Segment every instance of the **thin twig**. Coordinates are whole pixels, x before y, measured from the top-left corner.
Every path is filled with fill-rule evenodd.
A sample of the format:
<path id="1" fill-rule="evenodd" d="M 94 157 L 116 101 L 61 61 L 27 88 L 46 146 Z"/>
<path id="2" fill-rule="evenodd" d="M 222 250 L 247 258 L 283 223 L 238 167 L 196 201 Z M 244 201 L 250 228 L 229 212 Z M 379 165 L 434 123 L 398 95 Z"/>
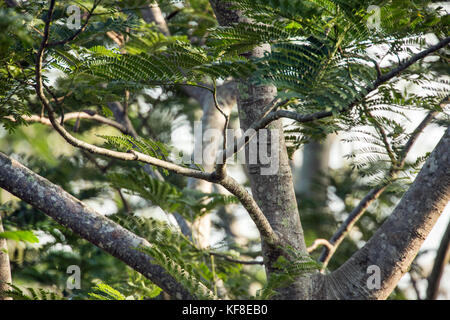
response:
<path id="1" fill-rule="evenodd" d="M 335 252 L 346 236 L 355 224 L 365 212 L 370 205 L 383 193 L 391 181 L 395 178 L 396 174 L 402 170 L 405 164 L 406 157 L 414 143 L 427 125 L 433 120 L 437 113 L 435 110 L 427 114 L 427 115 L 413 132 L 405 146 L 406 147 L 400 157 L 398 166 L 394 163 L 388 173 L 389 178 L 380 186 L 373 189 L 366 195 L 352 211 L 344 222 L 334 234 L 329 241 L 333 248 L 324 248 L 319 258 L 319 262 L 322 262 L 322 271 L 324 271 Z"/>
<path id="2" fill-rule="evenodd" d="M 95 154 L 126 161 L 138 161 L 166 169 L 182 175 L 207 181 L 220 184 L 238 198 L 251 217 L 267 244 L 276 247 L 279 241 L 278 237 L 275 233 L 270 224 L 253 197 L 249 194 L 245 188 L 232 178 L 227 176 L 219 180 L 215 172 L 209 173 L 185 167 L 166 161 L 132 150 L 126 153 L 114 151 L 87 143 L 74 137 L 62 126 L 56 120 L 54 110 L 43 91 L 42 70 L 43 56 L 48 44 L 50 26 L 52 19 L 55 2 L 55 0 L 51 0 L 47 18 L 45 23 L 44 34 L 40 47 L 37 53 L 36 66 L 36 83 L 35 90 L 40 100 L 47 111 L 49 119 L 56 131 L 70 144 L 76 147 Z"/>
<path id="3" fill-rule="evenodd" d="M 222 115 L 225 119 L 225 121 L 223 131 L 223 150 L 226 150 L 227 146 L 227 131 L 229 124 L 229 115 L 226 114 L 220 106 L 218 102 L 217 95 L 217 85 L 215 80 L 214 82 L 214 87 L 213 98 L 215 107 Z M 216 173 L 218 177 L 222 179 L 226 176 L 226 163 L 227 159 L 226 157 L 226 153 L 221 155 L 221 159 L 218 159 L 219 162 L 216 165 Z"/>
<path id="4" fill-rule="evenodd" d="M 75 39 L 83 32 L 85 31 L 88 25 L 89 21 L 93 14 L 93 13 L 102 0 L 98 0 L 94 1 L 93 6 L 89 11 L 85 22 L 81 28 L 77 30 L 74 34 L 64 40 L 48 43 L 47 47 L 52 47 L 66 44 Z"/>
<path id="5" fill-rule="evenodd" d="M 381 137 L 385 148 L 388 155 L 391 161 L 392 165 L 396 165 L 397 160 L 395 154 L 392 149 L 388 139 L 387 134 L 385 130 L 382 125 L 381 125 L 367 108 L 363 108 L 365 109 L 365 113 L 369 116 L 369 121 L 371 121 L 374 125 L 376 130 L 377 130 Z"/>
<path id="6" fill-rule="evenodd" d="M 320 247 L 323 246 L 327 247 L 330 250 L 332 250 L 333 246 L 328 240 L 324 239 L 316 239 L 311 246 L 308 247 L 307 250 L 308 253 L 311 253 Z"/>
<path id="7" fill-rule="evenodd" d="M 225 159 L 228 159 L 238 152 L 246 145 L 255 137 L 257 133 L 256 131 L 265 127 L 275 120 L 270 120 L 269 115 L 275 110 L 288 104 L 290 100 L 284 100 L 280 102 L 278 98 L 275 98 L 265 109 L 259 121 L 254 122 L 247 130 L 245 134 L 235 143 L 231 146 L 227 147 L 220 151 L 219 156 L 225 157 Z"/>

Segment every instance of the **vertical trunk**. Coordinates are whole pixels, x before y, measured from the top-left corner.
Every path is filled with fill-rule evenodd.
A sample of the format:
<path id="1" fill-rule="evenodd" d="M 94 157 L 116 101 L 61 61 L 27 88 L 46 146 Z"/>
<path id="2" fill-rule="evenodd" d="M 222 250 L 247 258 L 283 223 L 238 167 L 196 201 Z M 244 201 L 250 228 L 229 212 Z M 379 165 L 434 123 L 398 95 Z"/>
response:
<path id="1" fill-rule="evenodd" d="M 278 157 L 278 172 L 272 175 L 261 175 L 261 169 L 265 166 L 260 163 L 256 164 L 247 164 L 252 194 L 274 230 L 280 238 L 283 244 L 303 253 L 307 253 L 294 190 L 293 179 L 284 137 L 282 121 L 278 120 L 271 124 L 268 129 L 278 131 L 278 137 L 273 136 L 269 137 L 267 150 L 271 150 L 270 145 L 274 143 L 278 146 L 278 155 L 271 155 L 271 160 Z M 256 86 L 243 80 L 239 86 L 240 94 L 238 100 L 239 115 L 241 123 L 241 127 L 244 131 L 248 129 L 250 125 L 262 116 L 263 108 L 275 98 L 276 88 L 268 85 L 262 86 Z M 263 253 L 266 263 L 266 271 L 269 277 L 274 270 L 272 265 L 278 257 L 269 250 L 263 242 Z M 296 289 L 294 293 L 291 288 L 280 290 L 279 298 L 304 298 L 304 294 Z M 255 48 L 249 56 L 257 58 L 262 56 L 264 52 L 270 50 L 270 45 Z M 249 147 L 245 152 L 249 153 Z"/>
<path id="2" fill-rule="evenodd" d="M 153 3 L 151 4 L 150 4 L 145 8 L 141 10 L 143 17 L 144 21 L 148 23 L 152 23 L 153 22 L 157 26 L 161 33 L 162 33 L 166 36 L 170 36 L 170 32 L 164 17 L 157 3 Z"/>
<path id="3" fill-rule="evenodd" d="M 271 161 L 278 160 L 278 172 L 271 175 L 262 175 L 261 170 L 267 165 L 257 164 L 247 164 L 252 194 L 274 230 L 280 238 L 283 243 L 307 255 L 294 189 L 292 174 L 284 138 L 282 120 L 271 123 L 268 129 L 278 130 L 278 137 L 269 135 L 267 150 L 271 150 L 271 146 L 274 142 L 278 148 L 278 155 L 270 155 Z M 246 131 L 252 123 L 259 119 L 262 115 L 264 107 L 270 104 L 277 94 L 276 88 L 270 85 L 255 85 L 243 78 L 238 84 L 238 104 L 241 129 Z M 228 25 L 243 20 L 239 12 L 229 10 L 229 4 L 224 1 L 210 1 L 221 25 Z M 280 289 L 276 298 L 285 299 L 307 299 L 306 279 L 297 280 L 298 285 Z M 273 264 L 278 257 L 277 253 L 269 249 L 267 245 L 263 242 L 263 252 L 268 278 L 275 271 Z M 256 48 L 246 55 L 250 58 L 261 58 L 265 53 L 270 51 L 270 45 L 264 45 Z M 248 145 L 246 152 L 248 156 Z"/>
<path id="4" fill-rule="evenodd" d="M 7 240 L 0 238 L 0 293 L 6 291 L 10 290 L 8 283 L 12 283 L 12 279 L 11 274 L 9 256 L 7 250 Z M 0 233 L 4 231 L 2 222 L 1 213 L 0 216 Z M 0 295 L 0 300 L 11 300 L 11 298 L 2 298 Z"/>

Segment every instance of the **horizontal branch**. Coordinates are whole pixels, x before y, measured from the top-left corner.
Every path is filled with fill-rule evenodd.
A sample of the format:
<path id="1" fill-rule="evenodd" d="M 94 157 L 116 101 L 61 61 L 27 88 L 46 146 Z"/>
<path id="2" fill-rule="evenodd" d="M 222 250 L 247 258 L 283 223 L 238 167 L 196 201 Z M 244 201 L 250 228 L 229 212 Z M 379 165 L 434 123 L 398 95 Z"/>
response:
<path id="1" fill-rule="evenodd" d="M 106 217 L 98 213 L 65 191 L 60 187 L 43 178 L 1 152 L 0 154 L 0 187 L 45 213 L 62 225 L 68 228 L 81 237 L 119 259 L 148 278 L 175 299 L 191 299 L 195 298 L 147 254 L 137 248 L 152 248 L 151 244 L 146 240 L 137 236 Z M 200 287 L 207 296 L 213 294 L 199 282 Z"/>
<path id="2" fill-rule="evenodd" d="M 128 130 L 124 126 L 119 123 L 115 121 L 97 114 L 93 111 L 87 110 L 86 111 L 76 112 L 72 112 L 64 115 L 64 122 L 76 119 L 76 120 L 81 119 L 90 120 L 94 121 L 116 128 L 124 134 L 128 134 Z M 51 121 L 47 118 L 36 115 L 28 116 L 23 115 L 22 118 L 25 122 L 32 123 L 38 123 L 43 124 L 48 126 L 52 126 Z M 13 117 L 8 117 L 8 119 L 14 121 Z M 60 118 L 56 121 L 60 122 Z"/>
<path id="3" fill-rule="evenodd" d="M 450 222 L 442 238 L 434 260 L 434 264 L 431 272 L 427 280 L 428 284 L 426 295 L 426 300 L 433 300 L 437 299 L 439 291 L 440 282 L 446 266 L 450 260 Z"/>
<path id="4" fill-rule="evenodd" d="M 175 173 L 190 177 L 204 180 L 222 185 L 229 191 L 238 198 L 244 207 L 249 213 L 263 237 L 270 243 L 274 243 L 277 238 L 269 223 L 251 195 L 231 177 L 227 177 L 221 180 L 216 177 L 215 172 L 209 173 L 184 167 L 143 154 L 132 149 L 127 153 L 114 151 L 87 143 L 74 137 L 62 127 L 54 117 L 54 112 L 48 101 L 44 100 L 48 112 L 50 121 L 55 129 L 67 142 L 76 147 L 91 153 L 125 161 L 137 161 L 166 169 Z M 46 98 L 41 95 L 41 99 Z"/>

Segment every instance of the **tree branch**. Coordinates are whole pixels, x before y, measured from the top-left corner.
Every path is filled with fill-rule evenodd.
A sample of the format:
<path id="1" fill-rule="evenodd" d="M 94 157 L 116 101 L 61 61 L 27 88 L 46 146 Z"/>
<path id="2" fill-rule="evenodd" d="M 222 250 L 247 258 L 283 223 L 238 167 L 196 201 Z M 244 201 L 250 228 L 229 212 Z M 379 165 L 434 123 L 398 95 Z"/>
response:
<path id="1" fill-rule="evenodd" d="M 405 164 L 406 158 L 414 143 L 425 128 L 434 118 L 437 114 L 437 112 L 433 111 L 427 114 L 427 115 L 414 131 L 406 144 L 398 163 L 400 164 L 393 163 L 388 174 L 389 179 L 387 179 L 385 184 L 371 190 L 359 203 L 352 211 L 344 222 L 334 234 L 329 241 L 332 246 L 331 248 L 328 247 L 324 248 L 319 258 L 319 262 L 322 262 L 322 271 L 324 271 L 335 252 L 346 236 L 372 203 L 384 192 L 390 182 L 396 175 L 396 174 L 402 170 Z"/>
<path id="2" fill-rule="evenodd" d="M 418 251 L 450 199 L 450 127 L 449 127 L 419 173 L 412 185 L 402 198 L 400 202 L 389 217 L 366 244 L 351 257 L 347 262 L 334 272 L 321 278 L 322 289 L 317 298 L 338 299 L 384 299 L 388 297 L 412 262 Z M 380 271 L 380 285 L 368 287 L 368 277 L 372 275 L 367 273 L 370 266 L 377 266 Z"/>
<path id="3" fill-rule="evenodd" d="M 0 187 L 40 210 L 61 224 L 88 241 L 114 256 L 145 276 L 160 287 L 175 299 L 191 299 L 195 298 L 147 254 L 137 248 L 152 248 L 152 244 L 134 234 L 90 208 L 58 186 L 43 178 L 4 154 L 0 152 Z M 199 282 L 200 289 L 207 295 L 213 294 Z"/>
<path id="4" fill-rule="evenodd" d="M 223 148 L 220 144 L 220 136 L 214 135 L 210 135 L 211 130 L 224 130 L 226 125 L 225 119 L 216 107 L 220 103 L 220 108 L 224 113 L 229 115 L 236 104 L 236 99 L 237 95 L 235 82 L 230 81 L 216 88 L 216 100 L 213 94 L 205 94 L 200 103 L 203 112 L 201 120 L 201 130 L 196 130 L 194 152 L 202 156 L 202 165 L 204 170 L 210 172 L 214 171 L 216 162 L 214 161 L 221 158 L 220 154 L 217 154 L 218 150 Z M 196 244 L 203 248 L 210 247 L 211 218 L 211 214 L 204 214 L 194 220 L 192 224 L 193 233 Z M 213 192 L 213 185 L 209 182 L 202 180 L 189 178 L 187 182 L 188 188 L 197 190 L 207 194 Z M 207 149 L 208 153 L 203 153 Z M 222 175 L 217 174 L 218 178 Z"/>
<path id="5" fill-rule="evenodd" d="M 356 105 L 362 101 L 368 94 L 374 91 L 383 84 L 392 79 L 400 74 L 416 62 L 437 51 L 448 45 L 450 42 L 450 36 L 438 42 L 436 45 L 435 45 L 411 57 L 389 72 L 377 78 L 377 80 L 363 89 L 363 96 L 352 101 L 345 107 L 338 111 L 341 113 L 345 113 L 351 110 Z M 250 126 L 248 130 L 258 130 L 264 128 L 272 122 L 282 118 L 292 119 L 300 123 L 306 123 L 326 118 L 333 116 L 334 112 L 332 111 L 322 111 L 305 115 L 294 111 L 284 110 L 273 110 L 257 121 Z M 242 149 L 248 141 L 243 140 L 238 142 L 235 153 Z M 226 151 L 231 152 L 231 149 Z"/>
<path id="6" fill-rule="evenodd" d="M 83 119 L 96 121 L 103 124 L 116 128 L 124 134 L 128 134 L 128 130 L 124 126 L 119 123 L 115 121 L 99 115 L 94 111 L 88 110 L 77 112 L 68 113 L 64 117 L 64 122 L 75 119 Z M 36 115 L 30 116 L 22 116 L 23 120 L 29 123 L 40 123 L 45 125 L 52 126 L 51 121 L 47 118 Z M 9 120 L 14 121 L 14 118 L 8 117 Z M 60 119 L 57 120 L 60 122 Z"/>
<path id="7" fill-rule="evenodd" d="M 36 85 L 35 90 L 38 97 L 44 106 L 48 113 L 49 119 L 56 131 L 68 142 L 74 146 L 96 154 L 127 161 L 139 161 L 160 167 L 188 176 L 204 179 L 211 179 L 211 175 L 200 171 L 182 167 L 175 164 L 158 159 L 132 150 L 128 153 L 118 152 L 99 147 L 89 144 L 74 137 L 68 132 L 56 120 L 53 108 L 45 96 L 43 91 L 42 72 L 42 68 L 43 56 L 48 44 L 50 26 L 52 19 L 55 2 L 55 0 L 51 0 L 46 23 L 44 30 L 44 36 L 37 54 L 36 65 Z"/>
<path id="8" fill-rule="evenodd" d="M 215 108 L 220 112 L 223 117 L 224 117 L 225 121 L 223 128 L 223 150 L 226 150 L 227 146 L 227 131 L 229 124 L 230 118 L 220 106 L 217 99 L 217 86 L 215 80 L 214 82 L 214 86 L 213 99 Z M 216 171 L 215 171 L 219 178 L 223 179 L 226 175 L 226 154 L 223 154 L 221 158 L 219 163 L 216 165 Z"/>
<path id="9" fill-rule="evenodd" d="M 253 220 L 265 241 L 270 245 L 276 246 L 278 241 L 278 237 L 274 232 L 270 224 L 254 199 L 246 190 L 233 179 L 229 177 L 221 179 L 215 172 L 209 173 L 180 166 L 176 164 L 158 159 L 133 150 L 126 153 L 114 151 L 87 143 L 74 137 L 61 125 L 56 121 L 54 109 L 43 93 L 42 68 L 43 56 L 48 44 L 50 26 L 52 19 L 55 0 L 51 0 L 47 18 L 44 30 L 44 34 L 36 59 L 36 85 L 35 90 L 38 97 L 47 111 L 49 119 L 56 131 L 70 144 L 76 147 L 95 154 L 126 161 L 138 161 L 166 169 L 182 175 L 207 181 L 220 184 L 238 198 Z"/>
<path id="10" fill-rule="evenodd" d="M 328 240 L 324 239 L 316 239 L 313 243 L 312 245 L 307 248 L 308 253 L 311 253 L 320 247 L 323 246 L 327 247 L 330 250 L 332 250 L 333 246 Z"/>

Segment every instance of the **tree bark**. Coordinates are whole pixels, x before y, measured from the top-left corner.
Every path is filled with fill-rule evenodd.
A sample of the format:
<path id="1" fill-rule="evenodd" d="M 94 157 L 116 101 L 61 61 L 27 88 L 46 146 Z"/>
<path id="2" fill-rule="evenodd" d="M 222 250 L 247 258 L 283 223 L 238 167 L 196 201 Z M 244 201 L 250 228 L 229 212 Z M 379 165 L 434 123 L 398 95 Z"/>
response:
<path id="1" fill-rule="evenodd" d="M 147 254 L 136 248 L 141 247 L 153 247 L 147 240 L 139 237 L 90 208 L 60 188 L 44 178 L 34 173 L 19 163 L 0 152 L 0 187 L 40 210 L 78 235 L 124 262 L 131 267 L 145 276 L 160 287 L 174 299 L 193 299 L 192 294 L 183 287 Z M 206 295 L 212 294 L 207 288 L 200 284 L 200 287 Z"/>
<path id="2" fill-rule="evenodd" d="M 300 278 L 288 287 L 280 289 L 277 298 L 292 299 L 383 299 L 387 298 L 409 266 L 450 198 L 450 128 L 448 128 L 415 180 L 391 215 L 362 249 L 358 250 L 347 262 L 334 272 L 325 276 L 318 273 L 310 274 Z M 64 191 L 0 152 L 0 186 L 53 218 L 79 235 L 125 262 L 146 276 L 175 298 L 188 299 L 193 297 L 182 286 L 150 257 L 134 248 L 141 245 L 151 247 L 152 245 L 94 211 Z M 272 123 L 269 128 L 278 130 L 279 136 L 269 141 L 269 147 L 275 143 L 278 147 L 279 172 L 272 175 L 261 175 L 263 164 L 247 165 L 253 195 L 268 221 L 262 221 L 260 230 L 274 230 L 283 245 L 292 247 L 303 253 L 307 253 L 296 202 L 281 120 Z M 241 78 L 238 87 L 238 103 L 241 128 L 245 130 L 261 117 L 263 107 L 271 103 L 276 94 L 276 89 L 270 85 L 257 86 Z M 424 51 L 378 79 L 367 91 L 372 91 L 430 53 L 448 44 L 447 39 L 438 45 Z M 229 4 L 223 0 L 210 0 L 220 25 L 228 25 L 243 20 L 239 12 L 230 10 Z M 220 183 L 240 196 L 241 201 L 251 214 L 255 215 L 253 199 L 235 184 L 228 177 Z M 282 252 L 269 245 L 263 240 L 263 252 L 268 278 L 276 271 L 273 264 Z M 368 282 L 370 276 L 367 272 L 370 266 L 377 266 L 380 271 L 380 285 L 369 289 Z M 190 170 L 150 159 L 148 163 L 169 167 L 182 174 Z M 266 45 L 255 49 L 246 56 L 258 58 L 271 49 Z M 48 39 L 44 39 L 38 57 L 37 79 L 41 80 L 42 53 Z M 87 145 L 65 136 L 65 132 L 55 122 L 54 127 L 70 142 L 78 147 Z M 44 104 L 48 105 L 39 80 L 37 91 Z M 204 178 L 211 182 L 215 180 L 204 174 L 190 172 L 190 176 Z M 96 147 L 85 148 L 103 155 L 106 151 Z M 141 160 L 135 152 L 134 157 L 121 155 L 126 160 Z M 302 120 L 305 116 L 297 114 L 293 119 Z M 282 109 L 280 116 L 292 113 Z M 260 211 L 256 210 L 258 217 L 264 218 Z M 324 112 L 319 117 L 326 117 L 330 114 Z M 203 288 L 205 294 L 209 294 L 207 288 Z M 48 36 L 48 23 L 45 32 Z"/>
<path id="3" fill-rule="evenodd" d="M 7 240 L 0 238 L 0 293 L 7 291 L 11 289 L 8 284 L 12 283 L 11 271 L 10 267 L 10 263 L 7 244 Z M 4 231 L 2 222 L 1 211 L 0 214 L 0 233 Z M 2 297 L 0 294 L 0 300 L 13 300 L 9 297 Z"/>
<path id="4" fill-rule="evenodd" d="M 157 3 L 153 3 L 151 4 L 150 4 L 145 8 L 141 10 L 143 17 L 144 21 L 148 23 L 155 23 L 155 24 L 163 35 L 168 36 L 170 36 L 170 32 L 164 17 L 162 13 L 160 8 Z"/>
<path id="5" fill-rule="evenodd" d="M 439 217 L 450 200 L 450 127 L 449 127 L 421 170 L 413 183 L 393 212 L 367 243 L 364 247 L 359 250 L 344 264 L 328 276 L 315 275 L 312 292 L 314 299 L 386 299 L 396 286 L 401 277 L 405 274 L 424 241 Z M 381 272 L 380 285 L 374 288 L 369 288 L 368 283 L 372 274 L 367 270 L 371 266 L 377 266 Z"/>
<path id="6" fill-rule="evenodd" d="M 265 165 L 247 163 L 252 193 L 255 199 L 274 230 L 285 247 L 289 246 L 307 256 L 307 252 L 295 195 L 292 175 L 285 143 L 282 121 L 278 120 L 271 123 L 267 129 L 278 131 L 278 137 L 274 138 L 269 135 L 267 150 L 271 150 L 273 142 L 277 145 L 278 154 L 272 154 L 269 161 L 278 160 L 278 172 L 271 175 L 264 175 L 260 172 Z M 270 104 L 276 96 L 277 90 L 273 85 L 254 85 L 247 79 L 241 79 L 238 83 L 238 106 L 241 129 L 245 132 L 253 123 L 260 119 L 264 111 L 264 107 Z M 224 1 L 214 0 L 210 1 L 220 25 L 224 26 L 245 20 L 239 12 L 230 10 L 230 4 Z M 276 298 L 285 299 L 305 299 L 307 293 L 303 289 L 302 280 L 299 280 L 295 286 L 294 290 L 287 288 L 280 289 Z M 272 250 L 263 240 L 263 254 L 268 277 L 277 270 L 272 266 L 279 256 L 280 252 Z M 249 58 L 260 58 L 271 50 L 270 45 L 264 45 L 254 49 L 245 55 Z M 249 146 L 247 145 L 246 152 L 248 157 Z"/>

